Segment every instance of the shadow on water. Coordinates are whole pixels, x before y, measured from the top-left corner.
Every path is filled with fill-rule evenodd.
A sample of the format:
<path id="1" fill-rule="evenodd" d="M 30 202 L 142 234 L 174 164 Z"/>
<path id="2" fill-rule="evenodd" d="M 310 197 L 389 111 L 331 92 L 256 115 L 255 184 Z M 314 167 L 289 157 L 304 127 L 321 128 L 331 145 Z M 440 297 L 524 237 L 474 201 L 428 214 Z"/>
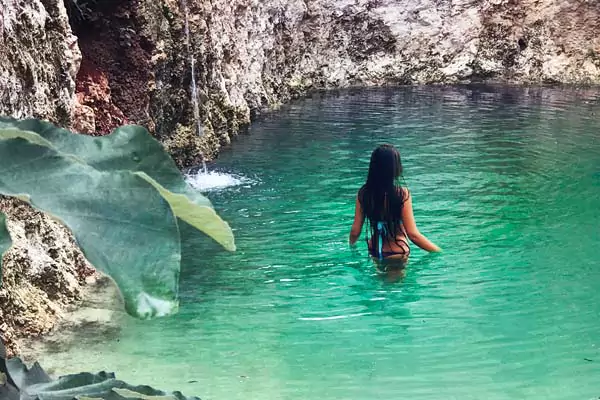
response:
<path id="1" fill-rule="evenodd" d="M 386 260 L 382 261 L 372 260 L 372 262 L 378 277 L 388 284 L 403 283 L 409 273 L 412 274 L 411 277 L 418 276 L 419 272 L 420 271 L 430 266 L 433 260 L 441 255 L 431 253 L 427 253 L 420 257 L 413 256 L 407 260 Z M 417 282 L 411 280 L 409 284 L 414 284 Z M 412 259 L 417 258 L 416 261 Z"/>
<path id="2" fill-rule="evenodd" d="M 425 254 L 411 257 L 408 262 L 381 262 L 373 259 L 367 255 L 360 255 L 356 251 L 351 258 L 352 262 L 347 264 L 347 268 L 355 270 L 356 274 L 351 273 L 355 280 L 351 283 L 347 281 L 348 287 L 352 289 L 352 297 L 361 297 L 360 303 L 367 312 L 378 313 L 384 312 L 389 317 L 402 319 L 410 318 L 410 305 L 419 301 L 427 290 L 426 286 L 419 282 L 422 273 L 428 271 L 432 268 L 439 269 L 441 255 L 425 253 Z"/>

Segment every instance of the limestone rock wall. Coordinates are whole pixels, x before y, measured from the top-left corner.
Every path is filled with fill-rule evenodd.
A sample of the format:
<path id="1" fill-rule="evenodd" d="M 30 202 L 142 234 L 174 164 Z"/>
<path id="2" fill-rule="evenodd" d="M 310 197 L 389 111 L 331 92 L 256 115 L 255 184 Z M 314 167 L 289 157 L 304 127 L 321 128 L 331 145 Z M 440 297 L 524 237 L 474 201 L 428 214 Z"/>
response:
<path id="1" fill-rule="evenodd" d="M 0 5 L 0 115 L 9 115 L 20 118 L 33 116 L 49 120 L 62 125 L 70 125 L 73 106 L 76 73 L 79 68 L 80 55 L 76 37 L 72 33 L 65 5 L 59 0 L 33 0 L 25 2 L 14 0 L 1 0 Z"/>
<path id="2" fill-rule="evenodd" d="M 517 83 L 570 83 L 587 84 L 600 82 L 600 8 L 594 0 L 272 0 L 187 0 L 127 0 L 117 3 L 106 0 L 98 0 L 76 31 L 83 54 L 82 70 L 78 77 L 78 95 L 85 104 L 91 74 L 102 75 L 112 96 L 112 104 L 94 105 L 93 95 L 89 106 L 95 109 L 99 130 L 107 131 L 124 120 L 145 124 L 161 139 L 181 165 L 198 164 L 202 151 L 209 160 L 257 113 L 274 107 L 308 90 L 356 85 L 373 85 L 494 81 Z M 198 135 L 191 98 L 191 54 L 195 60 L 195 76 L 203 136 Z M 190 40 L 185 35 L 186 7 L 188 13 Z"/>
<path id="3" fill-rule="evenodd" d="M 144 124 L 166 145 L 181 166 L 197 165 L 203 156 L 210 160 L 256 115 L 308 90 L 356 85 L 373 85 L 494 81 L 517 83 L 600 83 L 600 8 L 595 0 L 145 0 L 35 0 L 28 2 L 4 0 L 0 6 L 0 113 L 19 117 L 38 116 L 89 134 L 104 134 L 124 123 Z M 191 55 L 195 62 L 195 78 L 199 107 L 197 114 L 191 101 Z M 186 9 L 190 36 L 186 37 Z M 195 123 L 200 120 L 202 137 Z"/>
<path id="4" fill-rule="evenodd" d="M 219 114 L 224 110 L 233 110 L 241 123 L 247 122 L 247 114 L 274 106 L 310 89 L 363 85 L 496 81 L 520 83 L 600 83 L 600 8 L 595 1 L 542 0 L 413 0 L 286 0 L 274 1 L 246 0 L 213 0 L 208 8 L 207 2 L 193 2 L 191 7 L 194 47 L 200 66 L 200 82 L 209 119 L 218 132 L 226 132 L 234 122 L 230 119 L 226 125 Z M 220 143 L 227 143 L 227 137 L 220 136 Z"/>

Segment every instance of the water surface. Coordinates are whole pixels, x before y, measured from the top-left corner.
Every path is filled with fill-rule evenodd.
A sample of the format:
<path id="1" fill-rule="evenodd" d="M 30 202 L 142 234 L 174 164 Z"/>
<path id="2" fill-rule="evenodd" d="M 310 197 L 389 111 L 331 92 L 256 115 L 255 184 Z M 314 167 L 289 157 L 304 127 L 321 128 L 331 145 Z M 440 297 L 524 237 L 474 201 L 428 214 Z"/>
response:
<path id="1" fill-rule="evenodd" d="M 215 175 L 203 182 L 214 190 L 207 192 L 221 214 L 234 228 L 239 251 L 231 255 L 209 244 L 197 268 L 184 269 L 181 279 L 182 303 L 179 315 L 154 321 L 127 321 L 117 341 L 101 344 L 83 341 L 66 352 L 43 355 L 41 364 L 65 373 L 101 369 L 115 371 L 120 379 L 201 396 L 204 400 L 293 399 L 591 399 L 600 396 L 600 97 L 596 90 L 440 87 L 348 91 L 312 97 L 292 104 L 252 126 L 250 136 L 240 138 L 210 169 L 229 175 L 228 188 L 215 182 Z M 406 182 L 413 195 L 416 220 L 421 230 L 445 250 L 441 255 L 428 255 L 415 247 L 404 277 L 377 274 L 367 256 L 364 240 L 354 252 L 346 245 L 356 192 L 365 179 L 371 150 L 381 142 L 394 143 L 402 152 Z"/>

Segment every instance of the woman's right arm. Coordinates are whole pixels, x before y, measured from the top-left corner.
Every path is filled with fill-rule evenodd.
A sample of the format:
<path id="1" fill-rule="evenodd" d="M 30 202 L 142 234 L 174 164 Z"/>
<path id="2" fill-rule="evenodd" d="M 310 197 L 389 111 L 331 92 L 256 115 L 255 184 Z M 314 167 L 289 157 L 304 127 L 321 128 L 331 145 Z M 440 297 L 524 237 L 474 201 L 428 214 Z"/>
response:
<path id="1" fill-rule="evenodd" d="M 412 197 L 407 188 L 402 188 L 404 194 L 407 199 L 403 204 L 402 215 L 402 221 L 408 237 L 413 243 L 422 249 L 431 252 L 440 252 L 441 250 L 439 247 L 425 237 L 417 228 L 413 212 L 412 201 Z"/>
<path id="2" fill-rule="evenodd" d="M 364 222 L 365 217 L 364 216 L 360 202 L 358 196 L 357 197 L 355 203 L 355 209 L 354 222 L 353 222 L 349 238 L 350 245 L 354 245 L 357 241 L 360 236 Z"/>

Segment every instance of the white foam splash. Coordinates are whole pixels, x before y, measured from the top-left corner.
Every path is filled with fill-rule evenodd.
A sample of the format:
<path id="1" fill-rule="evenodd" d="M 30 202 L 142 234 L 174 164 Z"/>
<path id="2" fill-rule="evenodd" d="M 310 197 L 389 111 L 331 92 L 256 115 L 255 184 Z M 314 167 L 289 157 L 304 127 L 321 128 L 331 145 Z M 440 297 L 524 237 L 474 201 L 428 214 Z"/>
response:
<path id="1" fill-rule="evenodd" d="M 253 184 L 252 180 L 243 176 L 228 173 L 213 171 L 206 172 L 202 171 L 199 171 L 195 174 L 186 176 L 186 179 L 190 186 L 200 191 L 205 191 L 218 190 L 230 187 L 248 184 Z"/>

